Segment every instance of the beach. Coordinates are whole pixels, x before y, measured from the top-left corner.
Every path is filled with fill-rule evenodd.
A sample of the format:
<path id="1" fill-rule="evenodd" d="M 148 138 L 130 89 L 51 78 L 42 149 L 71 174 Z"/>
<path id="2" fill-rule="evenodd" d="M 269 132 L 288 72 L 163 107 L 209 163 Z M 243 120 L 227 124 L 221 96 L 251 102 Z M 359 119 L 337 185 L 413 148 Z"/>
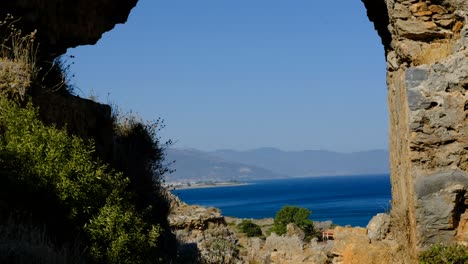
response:
<path id="1" fill-rule="evenodd" d="M 195 183 L 169 183 L 166 187 L 170 189 L 177 190 L 193 189 L 212 188 L 222 187 L 239 186 L 249 185 L 249 183 L 239 182 L 199 182 Z"/>

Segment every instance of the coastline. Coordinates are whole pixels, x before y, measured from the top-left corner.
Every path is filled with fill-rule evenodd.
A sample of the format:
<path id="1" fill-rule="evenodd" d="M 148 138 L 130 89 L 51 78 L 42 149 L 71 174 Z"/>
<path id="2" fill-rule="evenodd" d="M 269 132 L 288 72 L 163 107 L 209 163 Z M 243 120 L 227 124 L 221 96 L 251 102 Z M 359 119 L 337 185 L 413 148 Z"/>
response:
<path id="1" fill-rule="evenodd" d="M 180 184 L 177 183 L 173 184 L 168 184 L 167 188 L 168 187 L 173 190 L 177 190 L 196 189 L 215 188 L 222 187 L 226 187 L 241 186 L 250 185 L 250 183 L 240 182 L 215 182 L 205 183 L 201 182 L 203 183 Z"/>

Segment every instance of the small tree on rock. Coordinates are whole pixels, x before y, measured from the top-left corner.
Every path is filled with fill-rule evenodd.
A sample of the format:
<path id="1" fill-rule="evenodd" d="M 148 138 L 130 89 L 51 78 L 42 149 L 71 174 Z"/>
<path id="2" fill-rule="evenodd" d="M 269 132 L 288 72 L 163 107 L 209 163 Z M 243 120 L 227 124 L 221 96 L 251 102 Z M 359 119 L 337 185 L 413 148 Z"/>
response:
<path id="1" fill-rule="evenodd" d="M 274 220 L 274 225 L 271 230 L 273 232 L 279 235 L 285 234 L 287 230 L 286 226 L 290 223 L 293 223 L 304 231 L 306 240 L 310 240 L 316 233 L 313 225 L 313 221 L 309 219 L 311 211 L 306 208 L 303 208 L 295 206 L 284 206 L 278 211 Z"/>
<path id="2" fill-rule="evenodd" d="M 263 235 L 262 232 L 261 227 L 249 220 L 243 220 L 239 225 L 238 223 L 238 228 L 239 228 L 241 232 L 245 233 L 248 237 L 258 237 Z"/>

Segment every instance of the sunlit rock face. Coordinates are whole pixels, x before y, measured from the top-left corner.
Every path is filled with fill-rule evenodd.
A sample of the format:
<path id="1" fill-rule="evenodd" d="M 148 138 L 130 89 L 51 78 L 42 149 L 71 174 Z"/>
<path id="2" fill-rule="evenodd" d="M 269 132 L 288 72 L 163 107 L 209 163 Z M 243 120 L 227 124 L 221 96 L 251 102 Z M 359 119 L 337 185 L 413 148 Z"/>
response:
<path id="1" fill-rule="evenodd" d="M 47 57 L 55 57 L 66 52 L 67 48 L 75 47 L 79 45 L 94 44 L 100 39 L 103 33 L 112 29 L 116 24 L 126 22 L 128 16 L 131 10 L 136 4 L 138 0 L 121 0 L 117 1 L 113 0 L 9 0 L 0 2 L 0 19 L 5 18 L 7 14 L 13 15 L 18 21 L 18 26 L 28 33 L 37 30 L 37 39 L 40 44 L 41 54 Z"/>
<path id="2" fill-rule="evenodd" d="M 390 116 L 390 153 L 392 192 L 392 206 L 391 231 L 400 242 L 407 245 L 411 255 L 416 255 L 417 251 L 435 242 L 455 243 L 468 243 L 465 225 L 468 205 L 468 47 L 468 1 L 460 0 L 421 1 L 417 0 L 362 0 L 367 8 L 369 17 L 382 39 L 387 61 L 388 100 Z"/>

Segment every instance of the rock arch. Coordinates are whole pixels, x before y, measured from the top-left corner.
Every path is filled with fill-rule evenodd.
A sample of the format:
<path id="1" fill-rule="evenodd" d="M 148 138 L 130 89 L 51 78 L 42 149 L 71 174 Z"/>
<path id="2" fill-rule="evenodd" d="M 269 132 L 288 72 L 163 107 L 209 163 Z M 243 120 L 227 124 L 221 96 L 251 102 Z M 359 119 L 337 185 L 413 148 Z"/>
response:
<path id="1" fill-rule="evenodd" d="M 468 243 L 468 48 L 468 2 L 464 0 L 362 0 L 368 11 L 368 16 L 381 38 L 387 62 L 387 76 L 390 123 L 390 158 L 393 201 L 391 231 L 400 242 L 406 245 L 411 255 L 416 254 L 418 249 L 434 242 L 451 242 Z M 138 0 L 77 0 L 73 1 L 53 0 L 13 0 L 0 3 L 0 17 L 7 13 L 20 14 L 22 26 L 29 31 L 36 29 L 44 57 L 54 57 L 65 52 L 66 48 L 87 44 L 94 44 L 104 32 L 112 29 L 116 23 L 124 23 Z"/>

